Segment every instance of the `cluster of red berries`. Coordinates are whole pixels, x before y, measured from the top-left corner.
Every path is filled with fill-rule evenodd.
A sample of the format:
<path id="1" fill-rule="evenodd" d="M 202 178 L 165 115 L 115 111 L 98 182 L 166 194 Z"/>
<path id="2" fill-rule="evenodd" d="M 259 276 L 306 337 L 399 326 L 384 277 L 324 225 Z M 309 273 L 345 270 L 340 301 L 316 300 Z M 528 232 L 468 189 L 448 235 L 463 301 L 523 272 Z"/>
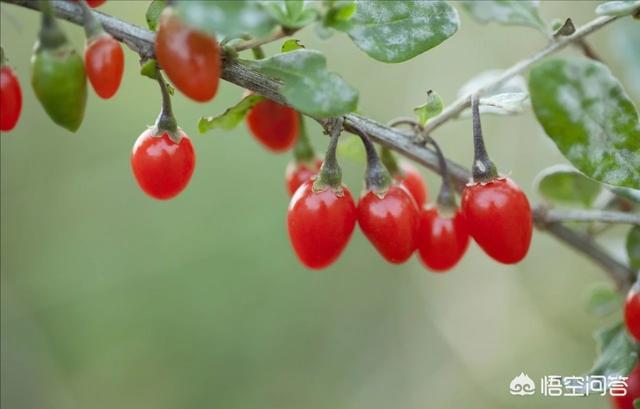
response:
<path id="1" fill-rule="evenodd" d="M 47 112 L 55 122 L 68 129 L 75 131 L 80 125 L 84 111 L 84 103 L 86 96 L 84 92 L 85 74 L 99 97 L 108 99 L 114 96 L 120 84 L 124 69 L 124 55 L 120 44 L 110 35 L 106 33 L 92 15 L 85 11 L 85 26 L 87 38 L 84 54 L 84 67 L 74 52 L 68 45 L 63 33 L 53 22 L 53 18 L 45 13 L 40 38 L 32 63 L 34 69 L 32 82 L 36 95 Z M 7 65 L 3 54 L 0 71 L 0 100 L 2 107 L 0 114 L 0 131 L 11 131 L 17 124 L 22 108 L 22 92 L 18 78 L 12 68 Z M 87 0 L 86 4 L 91 7 L 98 7 L 107 0 Z M 64 112 L 66 106 L 77 111 L 72 113 Z"/>

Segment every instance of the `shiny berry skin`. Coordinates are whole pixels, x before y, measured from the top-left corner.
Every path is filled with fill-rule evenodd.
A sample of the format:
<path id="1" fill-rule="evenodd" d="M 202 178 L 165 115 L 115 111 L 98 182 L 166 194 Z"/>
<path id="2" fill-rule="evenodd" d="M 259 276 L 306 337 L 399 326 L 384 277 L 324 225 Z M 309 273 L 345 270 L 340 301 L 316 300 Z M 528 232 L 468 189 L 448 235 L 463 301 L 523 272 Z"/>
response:
<path id="1" fill-rule="evenodd" d="M 166 8 L 161 15 L 155 41 L 155 48 L 157 60 L 175 87 L 188 97 L 199 102 L 205 102 L 211 100 L 217 93 L 221 69 L 220 49 L 216 41 L 212 36 L 191 28 L 183 23 L 171 8 Z"/>
<path id="2" fill-rule="evenodd" d="M 5 65 L 0 68 L 0 130 L 5 131 L 9 131 L 13 129 L 17 123 L 22 109 L 22 94 L 20 85 L 18 79 L 13 70 L 13 69 Z"/>
<path id="3" fill-rule="evenodd" d="M 624 306 L 624 320 L 628 331 L 637 342 L 640 342 L 640 284 L 636 283 L 628 293 Z"/>
<path id="4" fill-rule="evenodd" d="M 290 198 L 302 184 L 315 176 L 319 171 L 323 161 L 321 159 L 317 159 L 310 163 L 299 163 L 294 160 L 289 163 L 286 169 L 285 176 L 286 187 Z"/>
<path id="5" fill-rule="evenodd" d="M 392 263 L 399 264 L 408 260 L 417 248 L 420 219 L 419 211 L 414 200 L 406 189 L 399 185 L 392 185 L 382 199 L 371 191 L 367 191 L 361 198 L 358 204 L 358 222 L 361 229 L 368 239 L 385 259 Z"/>
<path id="6" fill-rule="evenodd" d="M 106 2 L 106 0 L 86 0 L 87 5 L 92 8 L 96 8 L 100 6 Z M 78 0 L 74 0 L 74 2 L 78 3 Z"/>
<path id="7" fill-rule="evenodd" d="M 295 144 L 299 131 L 299 116 L 295 110 L 291 108 L 277 103 L 268 99 L 264 99 L 251 108 L 246 118 L 247 124 L 251 132 L 265 147 L 274 152 L 283 152 L 288 150 Z"/>
<path id="8" fill-rule="evenodd" d="M 499 178 L 485 183 L 474 183 L 466 186 L 462 194 L 462 210 L 466 220 L 469 232 L 481 248 L 492 258 L 502 263 L 513 264 L 522 260 L 527 254 L 532 236 L 532 216 L 530 207 L 527 197 L 517 185 L 510 178 Z"/>
<path id="9" fill-rule="evenodd" d="M 85 49 L 84 56 L 85 69 L 88 77 L 97 95 L 104 99 L 111 98 L 117 91 L 121 82 L 124 70 L 124 54 L 121 45 L 111 36 L 107 34 L 103 34 L 89 41 Z"/>
<path id="10" fill-rule="evenodd" d="M 153 136 L 153 129 L 148 129 L 139 136 L 134 145 L 131 158 L 132 171 L 141 189 L 150 196 L 159 200 L 164 200 L 172 198 L 179 194 L 188 184 L 195 168 L 195 153 L 189 137 L 180 130 L 181 139 L 179 143 L 174 142 L 166 132 L 159 136 Z"/>
<path id="11" fill-rule="evenodd" d="M 395 174 L 395 180 L 403 184 L 408 191 L 410 192 L 417 204 L 419 209 L 422 209 L 428 199 L 428 193 L 425 181 L 420 173 L 411 163 L 404 161 L 400 161 L 399 166 L 401 171 Z"/>
<path id="12" fill-rule="evenodd" d="M 612 405 L 613 409 L 634 409 L 633 401 L 640 398 L 640 363 L 636 363 L 636 365 L 632 371 L 629 375 L 627 381 L 627 394 L 624 396 L 615 396 L 611 397 Z"/>
<path id="13" fill-rule="evenodd" d="M 342 195 L 338 196 L 331 188 L 318 192 L 313 191 L 314 180 L 308 180 L 300 186 L 291 199 L 288 210 L 287 222 L 290 241 L 300 261 L 310 269 L 321 269 L 330 265 L 338 258 L 345 248 L 354 230 L 357 216 L 356 209 L 352 196 L 348 189 L 344 186 Z"/>
<path id="14" fill-rule="evenodd" d="M 452 217 L 443 216 L 437 207 L 430 207 L 422 210 L 419 237 L 418 254 L 420 259 L 425 266 L 433 271 L 442 272 L 446 271 L 454 267 L 462 257 L 466 251 L 469 241 L 469 235 L 464 217 L 459 209 Z"/>

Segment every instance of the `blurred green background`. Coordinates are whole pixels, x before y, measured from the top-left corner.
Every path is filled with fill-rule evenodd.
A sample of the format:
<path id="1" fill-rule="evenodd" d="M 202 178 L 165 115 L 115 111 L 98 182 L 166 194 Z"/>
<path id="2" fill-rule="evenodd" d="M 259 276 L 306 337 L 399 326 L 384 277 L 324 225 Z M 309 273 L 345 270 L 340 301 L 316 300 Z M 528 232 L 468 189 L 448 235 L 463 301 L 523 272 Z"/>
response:
<path id="1" fill-rule="evenodd" d="M 584 311 L 585 298 L 593 284 L 607 280 L 595 265 L 545 234 L 536 232 L 528 258 L 517 266 L 496 265 L 473 244 L 459 267 L 445 275 L 430 274 L 415 259 L 402 266 L 387 265 L 357 230 L 341 260 L 324 272 L 302 269 L 289 245 L 285 225 L 287 203 L 282 174 L 290 155 L 270 155 L 249 136 L 244 125 L 232 131 L 199 135 L 196 126 L 199 116 L 217 114 L 239 99 L 243 90 L 224 82 L 214 102 L 199 105 L 177 94 L 173 104 L 182 128 L 191 136 L 197 152 L 197 169 L 188 189 L 174 201 L 156 202 L 139 191 L 130 171 L 129 156 L 134 140 L 156 118 L 161 100 L 156 83 L 138 75 L 137 55 L 126 49 L 126 72 L 119 94 L 107 102 L 90 93 L 85 121 L 76 135 L 53 125 L 37 102 L 29 84 L 29 61 L 40 18 L 35 12 L 2 3 L 1 41 L 23 85 L 24 109 L 17 129 L 1 137 L 1 257 L 2 407 L 7 409 L 258 408 L 603 408 L 609 405 L 604 398 L 511 397 L 507 389 L 512 378 L 524 371 L 535 380 L 546 375 L 580 375 L 589 369 L 596 353 L 591 334 L 601 323 Z M 482 70 L 507 67 L 545 45 L 545 39 L 532 29 L 476 24 L 459 7 L 463 26 L 451 40 L 405 64 L 388 65 L 370 60 L 342 34 L 321 42 L 310 27 L 298 35 L 307 47 L 323 50 L 331 68 L 360 90 L 359 111 L 381 121 L 409 114 L 431 88 L 451 103 L 460 85 Z M 531 182 L 543 167 L 565 161 L 528 112 L 516 117 L 487 117 L 484 122 L 488 148 L 502 171 L 509 174 L 537 201 Z M 588 38 L 636 100 L 640 99 L 620 51 L 625 37 L 615 23 Z M 465 165 L 472 161 L 470 121 L 465 119 L 442 126 L 435 136 L 448 156 Z M 595 1 L 544 1 L 540 10 L 545 19 L 572 17 L 577 26 L 594 18 Z M 110 1 L 99 9 L 143 26 L 147 1 Z M 363 165 L 343 161 L 346 182 L 356 193 L 362 186 Z M 605 244 L 622 257 L 622 228 L 607 236 Z M 83 29 L 64 23 L 64 27 L 78 49 L 84 47 Z M 316 147 L 325 148 L 326 139 L 315 124 L 310 127 Z M 439 186 L 438 177 L 425 172 L 433 198 Z"/>

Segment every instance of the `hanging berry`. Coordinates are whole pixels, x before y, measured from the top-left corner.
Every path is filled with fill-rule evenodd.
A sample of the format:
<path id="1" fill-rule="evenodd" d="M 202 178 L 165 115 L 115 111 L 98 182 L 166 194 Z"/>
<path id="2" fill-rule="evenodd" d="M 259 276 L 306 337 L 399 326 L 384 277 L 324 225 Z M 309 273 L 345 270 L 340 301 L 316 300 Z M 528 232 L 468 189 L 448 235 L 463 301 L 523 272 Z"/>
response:
<path id="1" fill-rule="evenodd" d="M 640 398 L 640 363 L 636 363 L 634 368 L 629 375 L 627 380 L 626 395 L 622 396 L 615 396 L 611 397 L 614 409 L 633 409 L 637 406 L 634 406 L 634 401 Z"/>
<path id="2" fill-rule="evenodd" d="M 11 131 L 17 124 L 22 108 L 22 94 L 20 84 L 14 70 L 8 65 L 4 53 L 4 49 L 0 48 L 0 131 Z"/>
<path id="3" fill-rule="evenodd" d="M 151 197 L 160 200 L 172 199 L 185 189 L 191 178 L 195 167 L 195 153 L 189 137 L 178 127 L 177 122 L 173 114 L 169 94 L 162 75 L 158 72 L 157 79 L 161 90 L 163 101 L 161 112 L 154 126 L 143 132 L 136 141 L 133 147 L 131 158 L 131 164 L 134 175 L 141 189 Z"/>
<path id="4" fill-rule="evenodd" d="M 251 132 L 260 143 L 268 149 L 276 153 L 288 151 L 295 143 L 299 133 L 299 114 L 293 109 L 289 107 L 267 99 L 264 99 L 253 106 L 246 117 L 247 124 Z"/>
<path id="5" fill-rule="evenodd" d="M 391 151 L 388 148 L 382 147 L 380 157 L 383 163 L 389 171 L 393 178 L 400 183 L 410 192 L 420 210 L 424 206 L 428 199 L 428 191 L 424 179 L 416 167 L 409 162 L 402 160 L 398 162 Z"/>
<path id="6" fill-rule="evenodd" d="M 358 131 L 365 147 L 367 158 L 367 167 L 365 179 L 366 189 L 362 194 L 358 204 L 358 223 L 364 234 L 382 256 L 391 263 L 399 264 L 408 260 L 417 248 L 420 217 L 416 202 L 403 185 L 392 183 L 392 179 L 388 171 L 381 162 L 372 143 L 364 132 Z"/>
<path id="7" fill-rule="evenodd" d="M 220 50 L 215 38 L 185 25 L 176 14 L 172 7 L 166 7 L 160 17 L 155 43 L 155 51 L 158 62 L 176 88 L 191 99 L 200 102 L 205 102 L 210 100 L 216 95 L 221 71 Z"/>
<path id="8" fill-rule="evenodd" d="M 297 189 L 290 202 L 288 210 L 287 221 L 289 235 L 292 246 L 301 262 L 309 268 L 316 269 L 325 268 L 335 262 L 347 245 L 355 228 L 357 214 L 355 204 L 349 189 L 342 185 L 342 173 L 336 159 L 336 149 L 342 126 L 342 119 L 335 121 L 331 130 L 331 141 L 327 150 L 325 159 L 319 174 L 315 180 L 307 180 Z"/>
<path id="9" fill-rule="evenodd" d="M 471 235 L 482 249 L 490 256 L 501 263 L 512 264 L 519 262 L 527 255 L 532 236 L 532 216 L 530 207 L 527 197 L 514 181 L 509 178 L 498 175 L 495 165 L 489 158 L 485 148 L 482 134 L 478 104 L 478 100 L 475 95 L 472 100 L 474 147 L 475 155 L 473 167 L 473 182 L 467 185 L 462 194 L 462 208 Z"/>
<path id="10" fill-rule="evenodd" d="M 640 340 L 640 280 L 630 290 L 625 301 L 624 308 L 624 320 L 628 331 L 638 343 Z"/>
<path id="11" fill-rule="evenodd" d="M 102 5 L 107 1 L 105 0 L 86 0 L 86 4 L 90 7 L 92 8 L 96 8 Z M 72 0 L 77 3 L 81 1 L 82 0 Z"/>
<path id="12" fill-rule="evenodd" d="M 51 119 L 57 124 L 73 132 L 80 128 L 84 115 L 87 95 L 85 70 L 82 59 L 71 46 L 62 30 L 53 16 L 50 1 L 45 0 L 39 2 L 42 12 L 42 24 L 32 61 L 32 73 L 31 84 L 38 99 Z"/>
<path id="13" fill-rule="evenodd" d="M 418 251 L 419 258 L 426 267 L 434 271 L 443 272 L 452 269 L 465 254 L 469 241 L 469 234 L 465 218 L 455 202 L 455 194 L 452 188 L 445 158 L 440 148 L 434 140 L 428 137 L 428 141 L 434 146 L 438 157 L 442 180 L 442 185 L 435 206 L 428 206 L 422 210 L 420 227 Z"/>
<path id="14" fill-rule="evenodd" d="M 286 187 L 290 197 L 293 195 L 299 186 L 316 175 L 320 170 L 323 160 L 317 157 L 308 137 L 302 115 L 298 113 L 300 128 L 300 134 L 294 147 L 294 158 L 287 166 L 285 174 Z"/>
<path id="15" fill-rule="evenodd" d="M 84 26 L 87 40 L 84 53 L 84 59 L 85 67 L 89 80 L 97 95 L 104 99 L 108 99 L 115 95 L 120 85 L 124 70 L 124 54 L 120 43 L 114 39 L 111 35 L 105 32 L 101 25 L 93 15 L 84 1 L 80 1 L 83 12 Z"/>

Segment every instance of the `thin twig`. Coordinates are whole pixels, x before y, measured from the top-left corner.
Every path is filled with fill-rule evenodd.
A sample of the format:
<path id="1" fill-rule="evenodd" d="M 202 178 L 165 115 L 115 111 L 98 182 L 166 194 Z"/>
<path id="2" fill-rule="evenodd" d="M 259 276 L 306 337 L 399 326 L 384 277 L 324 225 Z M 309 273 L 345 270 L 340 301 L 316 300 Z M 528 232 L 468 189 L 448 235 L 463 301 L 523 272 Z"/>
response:
<path id="1" fill-rule="evenodd" d="M 286 30 L 282 27 L 278 26 L 271 34 L 265 37 L 261 38 L 255 38 L 243 41 L 235 44 L 234 49 L 239 52 L 261 46 L 278 40 L 291 35 L 298 30 Z"/>
<path id="2" fill-rule="evenodd" d="M 594 241 L 593 238 L 586 234 L 578 232 L 559 223 L 543 223 L 539 217 L 536 220 L 536 227 L 549 233 L 555 237 L 571 245 L 571 247 L 585 255 L 602 268 L 614 282 L 621 293 L 626 294 L 631 286 L 637 274 L 623 264 L 611 257 L 609 253 Z"/>
<path id="3" fill-rule="evenodd" d="M 572 35 L 559 38 L 553 41 L 542 50 L 531 56 L 515 64 L 506 70 L 498 77 L 475 91 L 476 94 L 481 94 L 498 85 L 529 69 L 533 65 L 549 55 L 558 51 L 564 48 L 568 45 L 581 39 L 599 29 L 618 18 L 620 16 L 603 16 L 595 19 L 576 30 Z M 465 109 L 470 106 L 470 95 L 465 95 L 446 107 L 441 114 L 430 120 L 425 129 L 428 134 L 449 120 L 456 117 Z"/>
<path id="4" fill-rule="evenodd" d="M 368 134 L 372 141 L 388 147 L 438 173 L 440 169 L 437 156 L 434 151 L 425 147 L 422 141 L 414 135 L 391 128 L 366 117 L 356 114 L 346 114 L 344 118 L 344 129 L 353 133 L 359 130 Z M 550 233 L 563 242 L 586 255 L 603 268 L 618 285 L 621 290 L 627 288 L 635 273 L 617 261 L 596 245 L 590 237 L 582 235 L 560 224 L 545 222 L 536 211 L 534 218 L 538 227 Z M 279 92 L 281 85 L 278 81 L 251 70 L 235 59 L 225 58 L 221 78 L 280 103 L 287 104 Z M 517 63 L 508 69 L 499 77 L 479 90 L 480 93 L 521 73 L 545 57 L 590 34 L 616 19 L 618 17 L 606 16 L 597 18 L 576 30 L 575 34 L 556 40 L 532 56 Z M 145 29 L 93 10 L 94 15 L 113 37 L 125 43 L 144 58 L 153 58 L 155 34 Z M 432 119 L 425 129 L 428 133 L 456 116 L 471 103 L 467 95 L 450 105 L 437 117 Z M 52 2 L 55 13 L 58 17 L 82 26 L 82 12 L 79 6 L 72 2 L 57 0 Z M 466 168 L 447 159 L 447 168 L 458 190 L 462 190 L 465 184 L 470 180 L 471 174 Z M 40 10 L 36 0 L 1 0 L 4 2 L 32 9 Z M 327 120 L 314 118 L 323 125 Z"/>
<path id="5" fill-rule="evenodd" d="M 598 222 L 616 224 L 614 223 L 625 224 L 640 225 L 640 215 L 616 211 L 596 210 L 568 209 L 546 209 L 540 205 L 538 218 L 547 223 L 570 222 Z"/>

